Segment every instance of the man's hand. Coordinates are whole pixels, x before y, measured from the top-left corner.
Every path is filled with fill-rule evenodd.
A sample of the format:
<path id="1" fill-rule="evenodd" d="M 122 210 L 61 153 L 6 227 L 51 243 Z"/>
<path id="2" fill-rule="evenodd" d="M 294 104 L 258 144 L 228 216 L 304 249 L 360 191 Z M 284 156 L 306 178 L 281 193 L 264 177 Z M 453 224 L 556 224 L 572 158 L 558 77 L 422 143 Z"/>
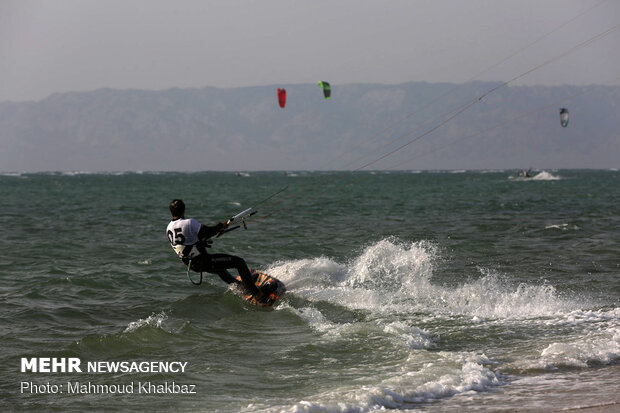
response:
<path id="1" fill-rule="evenodd" d="M 221 224 L 221 228 L 216 236 L 217 237 L 221 236 L 229 226 L 229 221 L 225 221 L 220 223 Z"/>

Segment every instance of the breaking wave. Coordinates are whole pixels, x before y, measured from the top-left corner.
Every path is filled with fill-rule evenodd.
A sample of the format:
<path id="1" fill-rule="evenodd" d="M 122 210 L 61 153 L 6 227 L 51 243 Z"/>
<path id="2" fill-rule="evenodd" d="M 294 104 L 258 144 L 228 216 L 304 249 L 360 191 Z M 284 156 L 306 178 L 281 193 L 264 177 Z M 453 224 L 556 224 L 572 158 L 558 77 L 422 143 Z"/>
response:
<path id="1" fill-rule="evenodd" d="M 480 268 L 480 278 L 465 282 L 455 287 L 432 283 L 434 263 L 439 259 L 437 246 L 425 241 L 404 243 L 393 239 L 384 239 L 366 248 L 356 257 L 346 263 L 340 263 L 325 257 L 288 261 L 276 264 L 267 271 L 285 282 L 292 293 L 300 295 L 312 302 L 324 301 L 354 310 L 367 310 L 378 315 L 395 312 L 422 312 L 452 316 L 456 315 L 496 319 L 523 319 L 552 316 L 580 309 L 580 303 L 560 296 L 551 284 L 514 284 L 504 275 Z"/>

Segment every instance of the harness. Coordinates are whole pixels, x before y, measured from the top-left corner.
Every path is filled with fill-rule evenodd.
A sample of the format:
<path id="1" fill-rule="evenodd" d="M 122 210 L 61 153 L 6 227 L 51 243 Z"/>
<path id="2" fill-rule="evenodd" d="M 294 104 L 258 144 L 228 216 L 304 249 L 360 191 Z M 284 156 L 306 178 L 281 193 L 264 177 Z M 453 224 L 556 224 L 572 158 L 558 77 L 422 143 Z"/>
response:
<path id="1" fill-rule="evenodd" d="M 203 253 L 200 249 L 198 245 L 200 241 L 198 243 L 191 245 L 184 245 L 180 244 L 174 245 L 172 247 L 181 259 L 186 258 L 190 259 L 198 256 Z"/>
<path id="2" fill-rule="evenodd" d="M 192 245 L 173 245 L 172 247 L 180 258 L 185 261 L 187 259 L 187 270 L 186 274 L 188 278 L 193 285 L 201 285 L 203 278 L 203 273 L 204 272 L 200 271 L 200 278 L 199 282 L 195 282 L 192 278 L 190 274 L 191 265 L 194 258 L 203 257 L 207 254 L 206 249 L 211 246 L 212 242 L 210 239 L 205 240 L 200 240 L 196 243 Z"/>

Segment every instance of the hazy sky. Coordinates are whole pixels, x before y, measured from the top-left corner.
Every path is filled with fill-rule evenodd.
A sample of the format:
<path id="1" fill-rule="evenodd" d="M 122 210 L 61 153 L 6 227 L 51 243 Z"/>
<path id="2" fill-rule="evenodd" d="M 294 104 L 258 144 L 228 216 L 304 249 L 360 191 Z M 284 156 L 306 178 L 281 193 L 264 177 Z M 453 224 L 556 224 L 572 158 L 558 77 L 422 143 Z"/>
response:
<path id="1" fill-rule="evenodd" d="M 410 81 L 463 82 L 471 79 L 505 81 L 525 72 L 620 23 L 620 0 L 578 0 L 340 0 L 220 0 L 0 0 L 0 101 L 40 100 L 55 92 L 84 91 L 102 88 L 164 89 L 174 87 L 281 85 L 329 80 L 333 84 L 364 82 L 397 83 Z M 521 84 L 620 84 L 620 29 L 519 80 Z M 522 49 L 521 53 L 494 68 L 496 63 Z M 536 40 L 559 27 L 556 31 L 533 45 Z"/>

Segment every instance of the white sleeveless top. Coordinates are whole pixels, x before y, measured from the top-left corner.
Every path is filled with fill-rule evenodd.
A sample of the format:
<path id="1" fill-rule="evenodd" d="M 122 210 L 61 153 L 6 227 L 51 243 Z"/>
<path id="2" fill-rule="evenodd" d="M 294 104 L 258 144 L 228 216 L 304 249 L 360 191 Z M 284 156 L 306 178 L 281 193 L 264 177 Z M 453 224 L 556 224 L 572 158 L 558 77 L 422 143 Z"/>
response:
<path id="1" fill-rule="evenodd" d="M 198 233 L 201 227 L 201 223 L 192 218 L 180 218 L 169 223 L 166 230 L 166 234 L 172 247 L 180 258 L 192 258 L 200 254 L 197 248 L 184 248 L 187 246 L 192 246 L 198 242 Z"/>

